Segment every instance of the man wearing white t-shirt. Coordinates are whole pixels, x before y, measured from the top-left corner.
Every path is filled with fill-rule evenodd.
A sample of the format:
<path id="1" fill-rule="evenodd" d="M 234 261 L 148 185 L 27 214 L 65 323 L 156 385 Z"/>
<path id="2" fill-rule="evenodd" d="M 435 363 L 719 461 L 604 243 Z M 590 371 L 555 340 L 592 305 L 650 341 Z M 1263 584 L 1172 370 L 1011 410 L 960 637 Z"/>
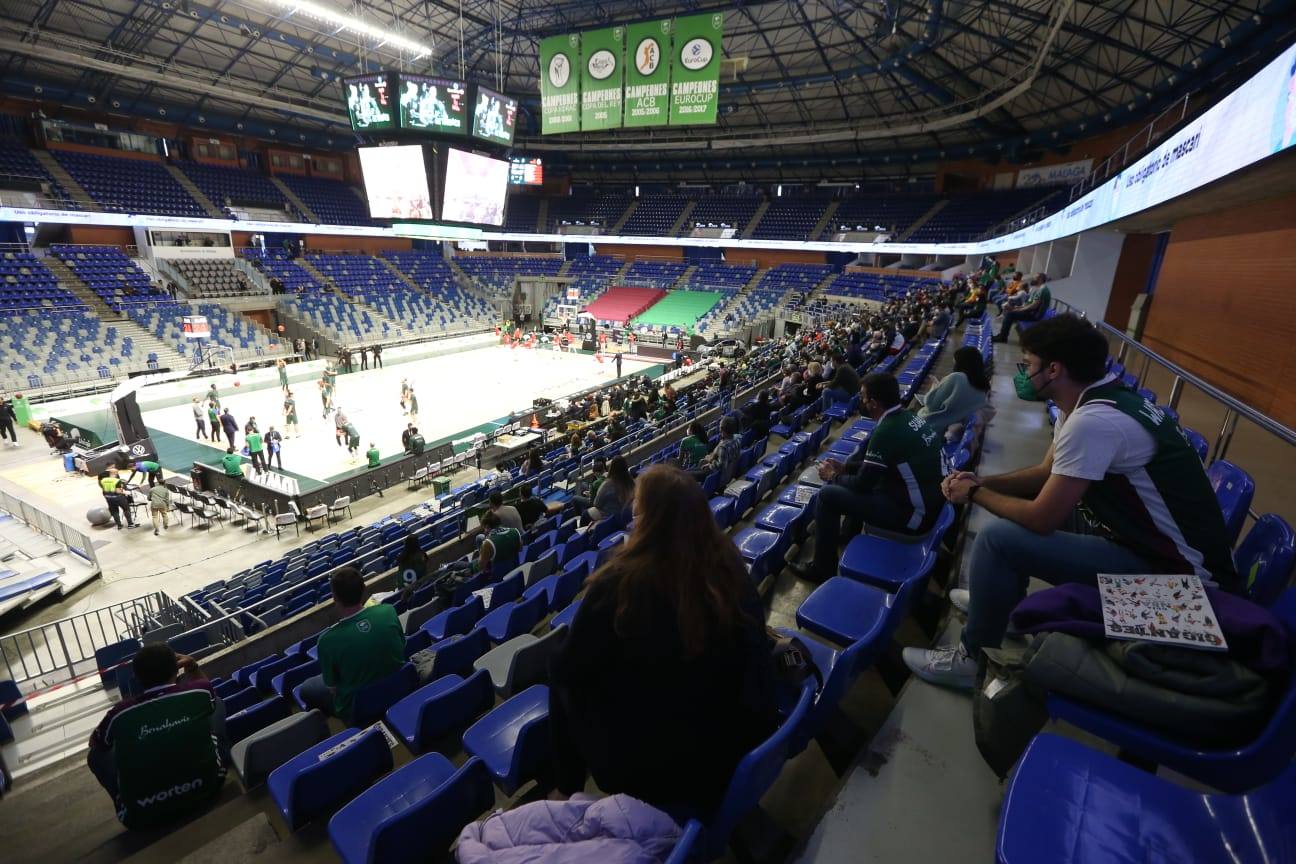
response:
<path id="1" fill-rule="evenodd" d="M 1096 585 L 1096 574 L 1193 573 L 1227 591 L 1241 591 L 1221 511 L 1202 465 L 1176 423 L 1157 407 L 1107 374 L 1107 341 L 1095 327 L 1070 314 L 1043 321 L 1022 335 L 1025 361 L 1018 372 L 1041 398 L 1051 398 L 1063 412 L 1054 430 L 1054 441 L 1039 465 L 985 479 L 964 471 L 948 476 L 942 485 L 946 498 L 957 505 L 971 500 L 999 517 L 977 533 L 971 552 L 968 589 L 951 591 L 951 601 L 969 615 L 959 645 L 929 650 L 906 648 L 904 659 L 914 673 L 934 683 L 971 688 L 981 647 L 999 647 L 1014 606 L 1025 596 L 1030 576 L 1056 584 L 1077 582 Z M 1080 503 L 1102 530 L 1094 534 L 1063 531 Z"/>

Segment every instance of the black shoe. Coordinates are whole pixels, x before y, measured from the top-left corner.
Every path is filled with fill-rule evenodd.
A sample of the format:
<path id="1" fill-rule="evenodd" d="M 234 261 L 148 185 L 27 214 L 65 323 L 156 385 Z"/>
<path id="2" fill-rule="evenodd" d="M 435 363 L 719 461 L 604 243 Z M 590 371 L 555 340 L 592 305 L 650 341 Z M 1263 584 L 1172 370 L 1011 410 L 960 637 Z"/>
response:
<path id="1" fill-rule="evenodd" d="M 789 561 L 784 563 L 785 568 L 795 576 L 815 584 L 820 584 L 827 580 L 812 569 L 812 566 Z"/>

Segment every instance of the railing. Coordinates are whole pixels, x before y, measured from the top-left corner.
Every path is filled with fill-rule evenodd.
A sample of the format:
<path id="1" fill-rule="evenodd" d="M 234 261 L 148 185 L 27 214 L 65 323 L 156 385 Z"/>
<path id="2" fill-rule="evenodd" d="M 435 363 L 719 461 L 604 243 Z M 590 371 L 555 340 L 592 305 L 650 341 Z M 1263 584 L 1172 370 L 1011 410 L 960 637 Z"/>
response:
<path id="1" fill-rule="evenodd" d="M 34 687 L 24 688 L 29 694 L 35 689 L 50 690 L 96 672 L 95 651 L 126 639 L 138 637 L 147 623 L 183 625 L 186 630 L 203 625 L 203 619 L 174 601 L 163 592 L 154 593 L 30 628 L 0 638 L 0 655 L 4 659 L 5 677 L 18 683 L 37 682 Z"/>
<path id="2" fill-rule="evenodd" d="M 8 481 L 0 478 L 0 508 L 14 516 L 33 528 L 50 537 L 98 568 L 98 562 L 92 542 L 87 535 L 69 525 L 64 521 L 10 491 Z"/>

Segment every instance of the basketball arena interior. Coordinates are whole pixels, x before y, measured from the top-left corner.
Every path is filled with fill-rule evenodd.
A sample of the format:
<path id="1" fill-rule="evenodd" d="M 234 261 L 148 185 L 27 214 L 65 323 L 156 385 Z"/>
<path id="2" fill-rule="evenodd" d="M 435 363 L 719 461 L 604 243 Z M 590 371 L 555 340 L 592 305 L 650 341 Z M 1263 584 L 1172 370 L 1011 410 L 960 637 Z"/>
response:
<path id="1" fill-rule="evenodd" d="M 862 0 L 668 3 L 510 0 L 17 0 L 0 6 L 0 858 L 7 862 L 850 862 L 1296 862 L 1296 291 L 1296 5 L 1288 0 Z"/>

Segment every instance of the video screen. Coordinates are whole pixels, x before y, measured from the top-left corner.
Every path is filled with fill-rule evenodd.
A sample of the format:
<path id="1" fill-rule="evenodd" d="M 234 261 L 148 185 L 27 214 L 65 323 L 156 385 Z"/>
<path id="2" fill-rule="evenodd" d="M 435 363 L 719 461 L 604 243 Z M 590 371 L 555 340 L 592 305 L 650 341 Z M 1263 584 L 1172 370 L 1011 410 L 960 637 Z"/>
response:
<path id="1" fill-rule="evenodd" d="M 346 97 L 348 114 L 353 130 L 361 132 L 391 130 L 396 128 L 396 119 L 391 100 L 389 76 L 385 73 L 377 73 L 368 75 L 352 77 L 343 79 L 343 86 Z"/>
<path id="2" fill-rule="evenodd" d="M 408 145 L 404 146 L 370 147 L 358 149 L 371 217 L 381 219 L 435 219 L 430 195 L 422 145 Z"/>
<path id="3" fill-rule="evenodd" d="M 514 137 L 518 101 L 480 86 L 476 90 L 476 102 L 474 110 L 472 135 L 484 141 L 511 147 Z"/>
<path id="4" fill-rule="evenodd" d="M 446 221 L 498 226 L 503 225 L 509 178 L 509 162 L 458 150 L 449 148 L 445 172 L 446 182 L 441 217 Z"/>
<path id="5" fill-rule="evenodd" d="M 515 185 L 543 185 L 543 168 L 541 158 L 513 157 L 510 161 L 509 183 Z"/>
<path id="6" fill-rule="evenodd" d="M 400 129 L 462 135 L 467 132 L 467 89 L 464 82 L 443 78 L 397 73 L 396 84 L 399 105 Z"/>

